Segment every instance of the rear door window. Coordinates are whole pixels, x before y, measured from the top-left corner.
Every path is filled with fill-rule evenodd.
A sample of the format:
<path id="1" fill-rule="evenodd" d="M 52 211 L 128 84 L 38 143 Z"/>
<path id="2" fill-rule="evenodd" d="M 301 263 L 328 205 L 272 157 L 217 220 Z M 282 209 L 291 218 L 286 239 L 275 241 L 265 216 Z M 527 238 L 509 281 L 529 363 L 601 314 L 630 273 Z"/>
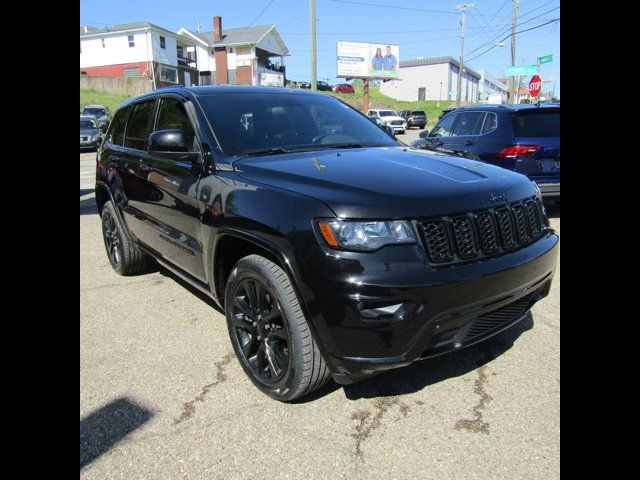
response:
<path id="1" fill-rule="evenodd" d="M 560 137 L 560 113 L 559 109 L 536 109 L 517 112 L 512 115 L 512 122 L 515 138 L 545 137 Z"/>
<path id="2" fill-rule="evenodd" d="M 127 117 L 130 111 L 130 107 L 126 107 L 117 111 L 115 117 L 111 123 L 111 127 L 107 135 L 107 142 L 111 144 L 115 145 L 124 146 L 124 139 L 125 129 Z"/>
<path id="3" fill-rule="evenodd" d="M 129 119 L 126 131 L 124 146 L 139 150 L 146 151 L 148 147 L 148 137 L 151 132 L 154 114 L 155 100 L 151 100 L 139 103 L 134 106 Z"/>
<path id="4" fill-rule="evenodd" d="M 482 124 L 484 117 L 484 112 L 462 112 L 457 114 L 455 123 L 454 123 L 452 131 L 452 136 L 468 136 L 479 135 L 482 128 Z"/>

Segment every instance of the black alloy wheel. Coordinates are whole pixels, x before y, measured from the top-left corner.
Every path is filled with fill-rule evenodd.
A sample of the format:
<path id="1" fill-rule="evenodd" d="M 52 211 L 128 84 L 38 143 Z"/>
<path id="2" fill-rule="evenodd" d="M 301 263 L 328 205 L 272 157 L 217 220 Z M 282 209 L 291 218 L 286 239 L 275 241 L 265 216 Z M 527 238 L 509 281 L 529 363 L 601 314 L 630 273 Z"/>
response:
<path id="1" fill-rule="evenodd" d="M 282 312 L 273 292 L 257 278 L 246 278 L 236 286 L 233 298 L 232 315 L 233 329 L 242 354 L 243 360 L 250 368 L 255 379 L 265 385 L 273 385 L 282 380 L 286 374 L 289 366 L 289 353 L 290 343 L 288 331 Z"/>

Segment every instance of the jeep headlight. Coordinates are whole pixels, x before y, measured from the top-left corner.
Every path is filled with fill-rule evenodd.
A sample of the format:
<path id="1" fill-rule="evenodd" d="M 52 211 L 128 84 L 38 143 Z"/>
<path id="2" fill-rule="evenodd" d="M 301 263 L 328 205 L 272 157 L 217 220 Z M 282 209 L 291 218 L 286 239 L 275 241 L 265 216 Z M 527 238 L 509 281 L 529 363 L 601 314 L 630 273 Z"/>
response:
<path id="1" fill-rule="evenodd" d="M 361 251 L 372 251 L 387 245 L 406 244 L 416 243 L 416 238 L 410 222 L 397 220 L 391 221 L 357 221 L 337 220 L 317 221 L 318 228 L 323 238 L 330 247 L 339 249 Z"/>

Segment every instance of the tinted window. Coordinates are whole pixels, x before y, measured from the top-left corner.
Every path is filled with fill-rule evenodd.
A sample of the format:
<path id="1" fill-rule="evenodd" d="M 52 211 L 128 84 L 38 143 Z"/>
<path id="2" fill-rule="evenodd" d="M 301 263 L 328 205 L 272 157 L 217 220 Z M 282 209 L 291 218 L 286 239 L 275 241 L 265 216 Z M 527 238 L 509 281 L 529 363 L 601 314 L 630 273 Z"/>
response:
<path id="1" fill-rule="evenodd" d="M 451 136 L 451 132 L 454 121 L 455 121 L 456 115 L 452 114 L 443 118 L 430 133 L 428 137 L 447 137 Z"/>
<path id="2" fill-rule="evenodd" d="M 140 150 L 146 151 L 148 146 L 148 137 L 151 131 L 155 101 L 152 100 L 144 102 L 135 105 L 129 119 L 126 134 L 124 146 Z"/>
<path id="3" fill-rule="evenodd" d="M 462 136 L 479 135 L 482 127 L 482 123 L 484 116 L 484 112 L 461 112 L 456 115 L 456 120 L 453 126 L 452 136 Z"/>
<path id="4" fill-rule="evenodd" d="M 412 111 L 411 114 L 414 115 L 419 116 L 417 115 L 425 116 L 425 112 L 423 111 Z"/>
<path id="5" fill-rule="evenodd" d="M 377 114 L 381 117 L 390 116 L 396 116 L 398 115 L 394 112 L 389 110 L 382 110 Z"/>
<path id="6" fill-rule="evenodd" d="M 541 110 L 525 111 L 514 113 L 512 117 L 513 128 L 515 137 L 560 137 L 560 114 L 559 109 L 550 109 L 546 111 L 542 109 Z"/>
<path id="7" fill-rule="evenodd" d="M 197 146 L 195 143 L 195 135 L 193 127 L 186 112 L 183 104 L 180 100 L 173 98 L 166 98 L 161 100 L 156 128 L 155 131 L 164 130 L 180 129 L 184 131 L 187 137 L 188 144 L 192 146 L 192 151 L 197 151 Z"/>
<path id="8" fill-rule="evenodd" d="M 129 112 L 131 107 L 126 107 L 117 111 L 113 120 L 110 125 L 109 133 L 108 131 L 107 136 L 107 142 L 113 144 L 122 146 L 124 143 L 124 137 L 126 121 Z"/>
<path id="9" fill-rule="evenodd" d="M 482 131 L 481 133 L 484 134 L 496 129 L 497 127 L 497 116 L 495 113 L 487 112 Z"/>
<path id="10" fill-rule="evenodd" d="M 398 145 L 385 132 L 352 108 L 333 97 L 316 95 L 268 94 L 230 94 L 203 96 L 198 99 L 211 123 L 225 153 L 232 155 L 246 154 L 252 151 L 274 148 L 280 148 L 292 150 L 311 150 L 353 144 L 368 146 L 393 146 Z"/>
<path id="11" fill-rule="evenodd" d="M 101 108 L 85 108 L 82 113 L 86 115 L 102 116 L 106 114 L 105 110 Z"/>
<path id="12" fill-rule="evenodd" d="M 96 125 L 94 121 L 92 120 L 80 120 L 80 129 L 89 129 L 96 128 Z"/>

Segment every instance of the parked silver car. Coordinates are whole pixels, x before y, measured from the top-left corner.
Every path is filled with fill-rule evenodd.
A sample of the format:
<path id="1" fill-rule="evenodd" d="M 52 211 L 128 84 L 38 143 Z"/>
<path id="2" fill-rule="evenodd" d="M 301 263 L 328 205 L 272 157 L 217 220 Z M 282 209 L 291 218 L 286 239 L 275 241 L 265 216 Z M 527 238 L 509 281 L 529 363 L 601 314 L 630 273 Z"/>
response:
<path id="1" fill-rule="evenodd" d="M 110 122 L 110 113 L 107 107 L 103 105 L 91 104 L 89 105 L 85 105 L 82 110 L 81 115 L 85 115 L 92 116 L 101 132 L 105 133 L 107 129 Z"/>

